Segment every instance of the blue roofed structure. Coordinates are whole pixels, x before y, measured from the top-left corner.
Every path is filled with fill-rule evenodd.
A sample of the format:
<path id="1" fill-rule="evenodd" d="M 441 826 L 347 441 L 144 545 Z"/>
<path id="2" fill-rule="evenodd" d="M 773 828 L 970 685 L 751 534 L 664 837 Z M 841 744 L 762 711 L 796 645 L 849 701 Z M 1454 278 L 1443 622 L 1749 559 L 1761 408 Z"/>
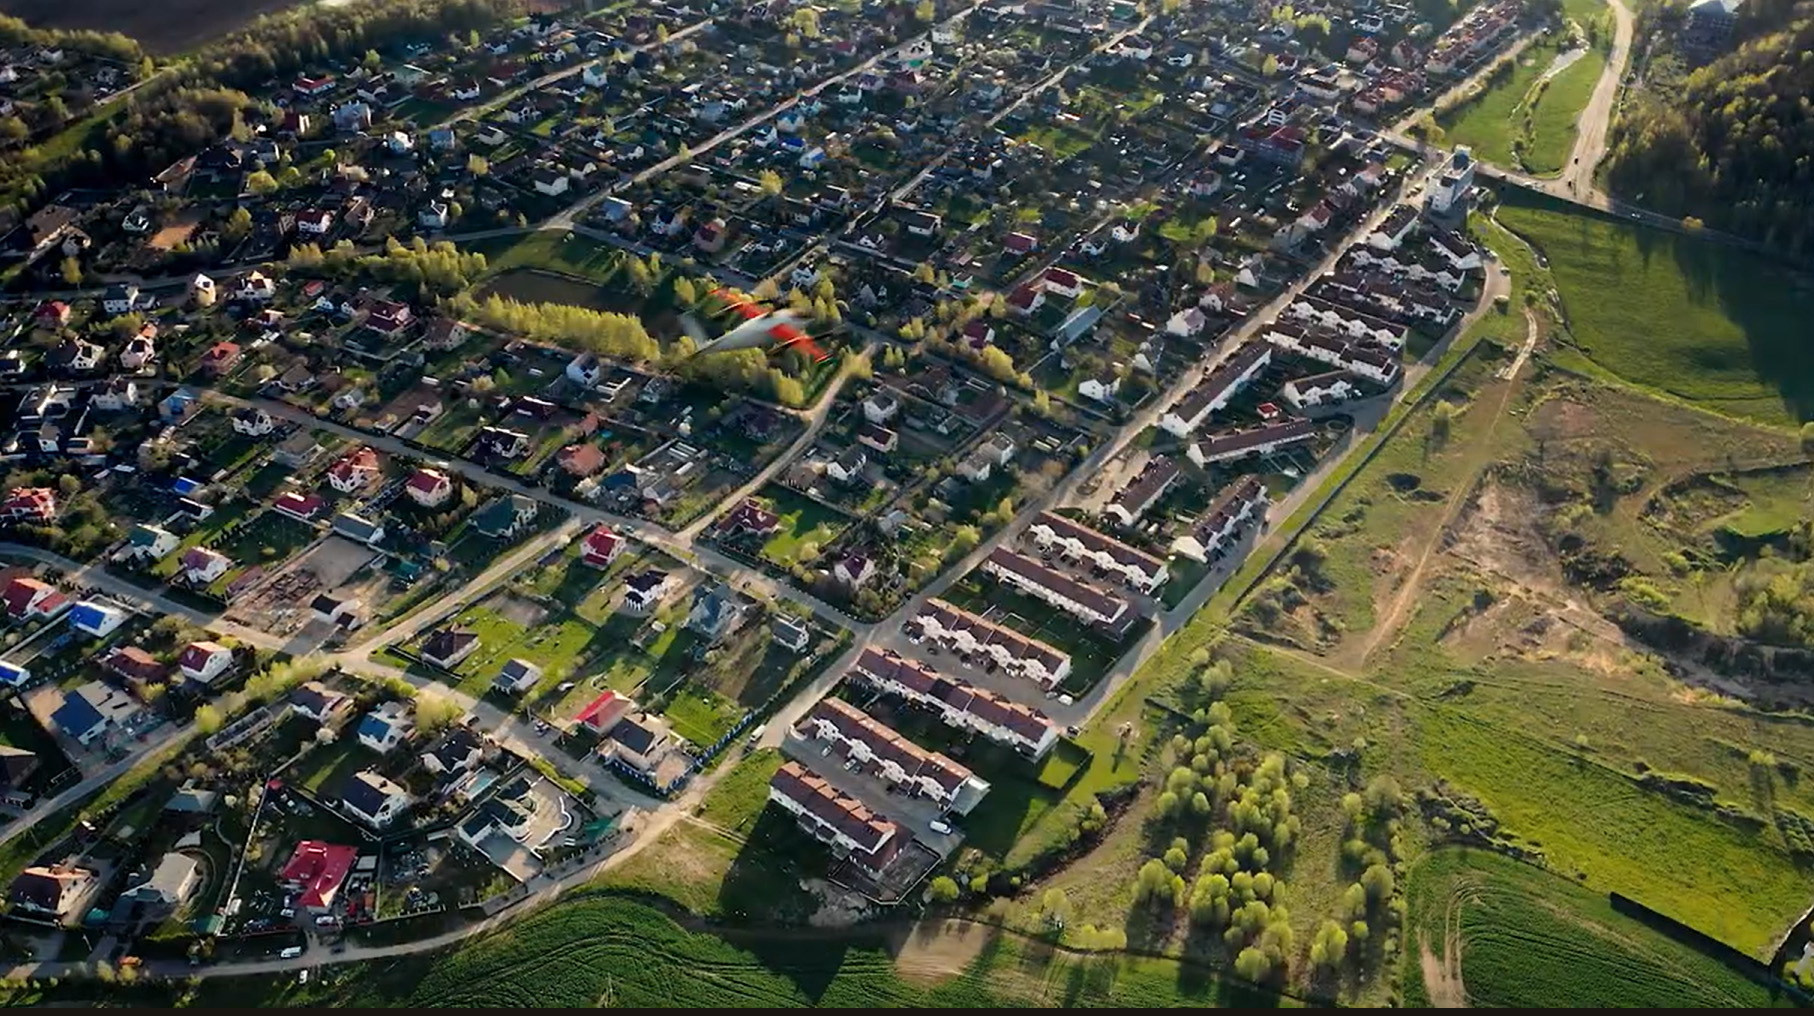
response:
<path id="1" fill-rule="evenodd" d="M 22 687 L 30 681 L 30 673 L 27 668 L 9 661 L 0 660 L 0 686 L 15 688 Z"/>
<path id="2" fill-rule="evenodd" d="M 118 608 L 87 600 L 75 603 L 68 616 L 69 625 L 75 630 L 94 637 L 105 637 L 121 625 L 125 619 L 125 613 Z"/>

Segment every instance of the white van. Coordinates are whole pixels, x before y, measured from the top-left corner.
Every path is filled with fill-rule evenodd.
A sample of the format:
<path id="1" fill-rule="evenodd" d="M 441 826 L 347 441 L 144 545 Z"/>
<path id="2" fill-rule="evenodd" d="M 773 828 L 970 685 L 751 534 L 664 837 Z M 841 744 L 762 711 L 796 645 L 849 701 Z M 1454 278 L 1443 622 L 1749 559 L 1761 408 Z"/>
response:
<path id="1" fill-rule="evenodd" d="M 301 956 L 304 950 L 301 945 L 287 947 L 279 953 L 279 959 L 293 959 Z"/>

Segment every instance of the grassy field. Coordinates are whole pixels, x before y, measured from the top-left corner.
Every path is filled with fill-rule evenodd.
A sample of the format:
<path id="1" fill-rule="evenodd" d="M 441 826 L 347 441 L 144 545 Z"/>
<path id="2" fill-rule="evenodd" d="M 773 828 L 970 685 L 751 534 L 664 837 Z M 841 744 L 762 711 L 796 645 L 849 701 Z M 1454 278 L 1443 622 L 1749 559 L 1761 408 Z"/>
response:
<path id="1" fill-rule="evenodd" d="M 542 667 L 546 675 L 558 681 L 572 677 L 590 656 L 614 646 L 602 630 L 571 614 L 545 617 L 529 626 L 506 614 L 511 597 L 504 593 L 502 599 L 495 597 L 460 613 L 453 623 L 478 633 L 482 646 L 457 667 L 461 677 L 458 687 L 469 694 L 483 694 L 505 662 L 512 658 L 523 658 Z"/>
<path id="2" fill-rule="evenodd" d="M 785 760 L 778 750 L 764 749 L 752 753 L 735 765 L 723 779 L 713 786 L 705 798 L 699 816 L 702 820 L 731 831 L 747 830 L 766 806 L 769 781 Z"/>
<path id="3" fill-rule="evenodd" d="M 1535 40 L 1523 50 L 1508 73 L 1504 72 L 1473 98 L 1442 113 L 1437 119 L 1449 143 L 1470 145 L 1477 159 L 1543 176 L 1554 176 L 1568 163 L 1576 135 L 1576 122 L 1588 103 L 1606 63 L 1606 42 L 1586 48 L 1579 56 L 1563 57 L 1567 62 L 1558 68 L 1557 59 L 1572 48 L 1570 32 L 1560 31 Z M 1576 24 L 1605 23 L 1609 14 L 1600 0 L 1564 0 L 1563 18 Z"/>
<path id="4" fill-rule="evenodd" d="M 763 489 L 760 495 L 781 518 L 782 529 L 763 545 L 762 556 L 782 566 L 809 562 L 848 525 L 848 518 L 816 502 L 772 485 Z"/>
<path id="5" fill-rule="evenodd" d="M 1753 1008 L 1780 1001 L 1727 964 L 1666 936 L 1612 908 L 1604 896 L 1537 869 L 1487 852 L 1452 849 L 1433 852 L 1416 865 L 1408 879 L 1409 930 L 1404 989 L 1407 1004 L 1427 1006 L 1455 988 L 1442 979 L 1426 984 L 1425 950 L 1453 977 L 1459 951 L 1459 981 L 1468 1005 L 1528 1008 L 1630 1007 Z"/>
<path id="6" fill-rule="evenodd" d="M 543 269 L 586 278 L 603 285 L 613 280 L 620 270 L 623 255 L 617 248 L 576 234 L 553 231 L 538 231 L 522 235 L 475 241 L 466 245 L 467 249 L 486 254 L 488 273 L 499 274 L 517 269 Z"/>
<path id="7" fill-rule="evenodd" d="M 970 958 L 951 976 L 903 978 L 895 959 L 905 935 L 832 929 L 728 938 L 685 931 L 653 908 L 606 895 L 564 903 L 474 943 L 434 957 L 328 970 L 310 985 L 299 986 L 291 979 L 212 979 L 203 983 L 196 1005 L 366 1005 L 528 1007 L 684 1007 L 698 1009 L 769 1007 L 988 1007 L 1054 1005 L 1130 1007 L 1279 1004 L 1272 996 L 1233 987 L 1172 961 L 1125 958 L 1096 959 L 1054 952 L 1023 939 L 973 927 L 962 931 L 978 937 L 955 951 Z"/>
<path id="8" fill-rule="evenodd" d="M 1443 113 L 1437 119 L 1448 143 L 1470 146 L 1476 158 L 1495 165 L 1518 166 L 1514 143 L 1520 135 L 1523 103 L 1538 80 L 1549 67 L 1557 52 L 1556 46 L 1539 41 L 1527 47 L 1508 74 L 1491 84 L 1476 97 Z"/>
<path id="9" fill-rule="evenodd" d="M 1570 160 L 1578 133 L 1577 122 L 1589 102 L 1607 63 L 1606 51 L 1597 47 L 1589 47 L 1582 55 L 1553 76 L 1533 110 L 1531 128 L 1522 156 L 1526 169 L 1540 176 L 1554 176 L 1560 174 Z"/>
<path id="10" fill-rule="evenodd" d="M 1553 200 L 1509 190 L 1498 220 L 1543 250 L 1566 309 L 1575 355 L 1557 357 L 1561 364 L 1604 373 L 1716 411 L 1773 424 L 1791 424 L 1814 415 L 1814 361 L 1805 356 L 1801 337 L 1814 306 L 1812 284 L 1766 259 L 1710 241 L 1573 211 Z"/>
<path id="11" fill-rule="evenodd" d="M 701 689 L 689 683 L 677 690 L 662 711 L 677 734 L 701 748 L 710 746 L 731 729 L 744 714 L 744 710 L 708 689 Z"/>

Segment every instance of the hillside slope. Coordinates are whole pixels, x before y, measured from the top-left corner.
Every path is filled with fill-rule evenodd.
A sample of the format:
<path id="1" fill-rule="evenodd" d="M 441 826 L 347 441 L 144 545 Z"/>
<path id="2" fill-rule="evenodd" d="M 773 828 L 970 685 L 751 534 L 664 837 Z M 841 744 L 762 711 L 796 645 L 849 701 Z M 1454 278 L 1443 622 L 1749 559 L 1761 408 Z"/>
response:
<path id="1" fill-rule="evenodd" d="M 1708 224 L 1749 236 L 1796 255 L 1814 254 L 1814 103 L 1814 2 L 1767 2 L 1747 7 L 1738 29 L 1739 47 L 1675 82 L 1672 59 L 1654 60 L 1644 87 L 1633 94 L 1614 132 L 1607 165 L 1609 183 L 1616 194 L 1666 213 L 1699 217 Z M 1666 12 L 1655 20 L 1665 51 L 1675 23 Z"/>

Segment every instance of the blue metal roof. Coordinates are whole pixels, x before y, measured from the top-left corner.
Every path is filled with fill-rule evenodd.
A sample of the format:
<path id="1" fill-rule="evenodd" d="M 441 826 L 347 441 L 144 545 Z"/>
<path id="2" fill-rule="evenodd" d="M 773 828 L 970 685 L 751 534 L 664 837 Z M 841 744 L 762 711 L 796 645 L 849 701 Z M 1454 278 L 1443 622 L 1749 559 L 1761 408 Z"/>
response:
<path id="1" fill-rule="evenodd" d="M 107 622 L 110 611 L 98 604 L 82 601 L 73 606 L 69 615 L 69 623 L 76 628 L 97 629 Z"/>
<path id="2" fill-rule="evenodd" d="M 172 491 L 177 494 L 183 496 L 189 495 L 199 489 L 202 485 L 199 481 L 186 477 L 179 477 L 172 482 Z"/>
<path id="3" fill-rule="evenodd" d="M 0 661 L 0 682 L 13 687 L 17 687 L 23 685 L 30 675 L 27 669 L 8 661 Z"/>
<path id="4" fill-rule="evenodd" d="M 385 718 L 373 713 L 365 716 L 361 721 L 357 729 L 357 735 L 378 740 L 382 740 L 388 736 L 391 730 L 391 725 Z"/>
<path id="5" fill-rule="evenodd" d="M 97 708 L 84 696 L 72 691 L 66 694 L 62 705 L 53 713 L 52 720 L 68 734 L 73 737 L 79 737 L 105 722 L 104 718 Z"/>

